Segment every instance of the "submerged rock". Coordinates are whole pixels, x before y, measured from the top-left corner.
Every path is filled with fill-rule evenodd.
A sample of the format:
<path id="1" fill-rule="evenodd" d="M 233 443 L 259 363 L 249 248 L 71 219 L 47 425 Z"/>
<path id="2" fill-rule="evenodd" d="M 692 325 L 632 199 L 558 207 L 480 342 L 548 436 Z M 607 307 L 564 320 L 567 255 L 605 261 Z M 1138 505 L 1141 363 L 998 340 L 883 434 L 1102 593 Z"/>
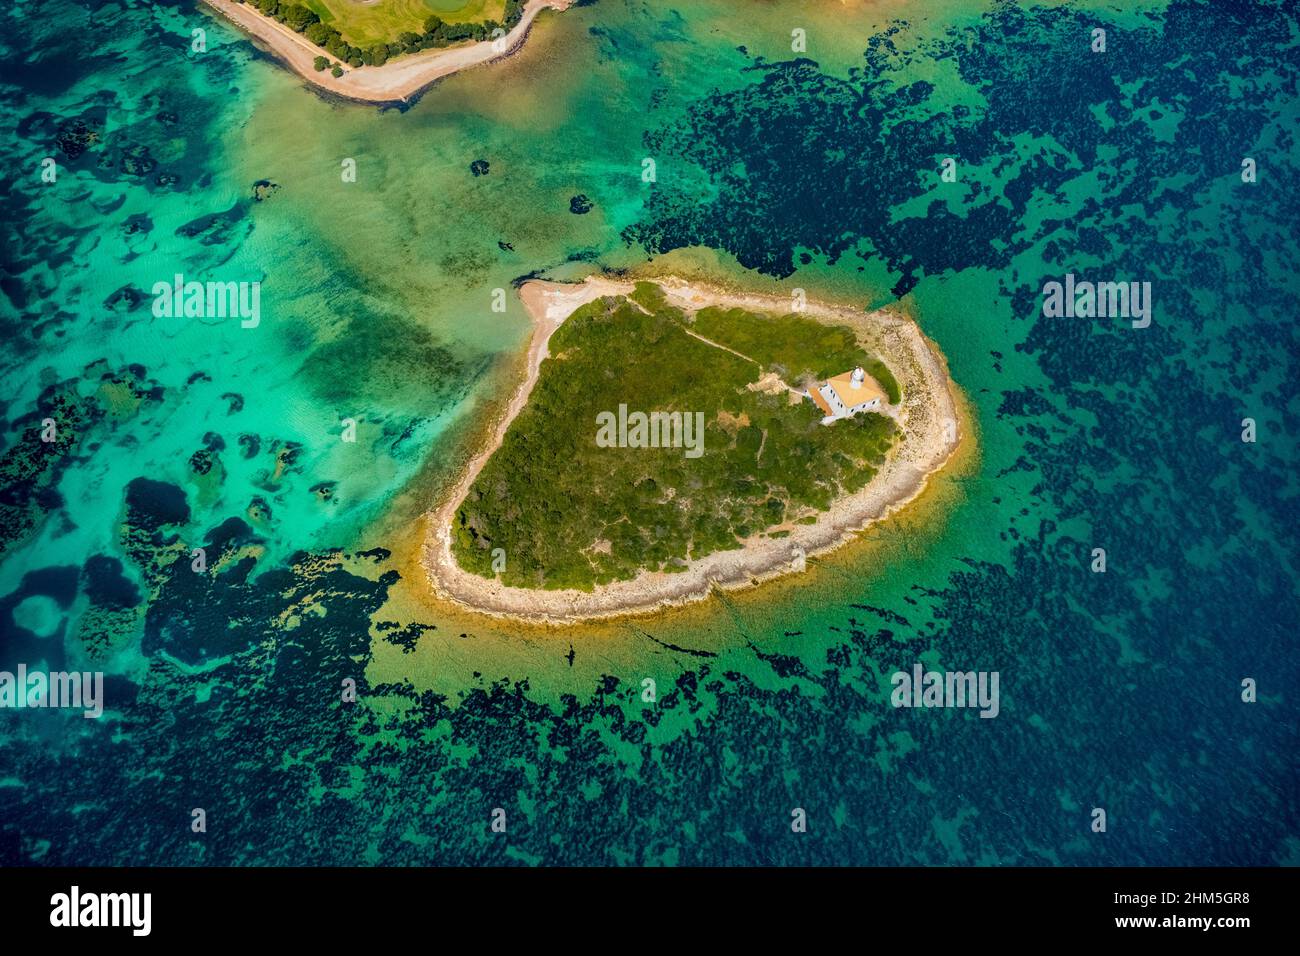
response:
<path id="1" fill-rule="evenodd" d="M 91 128 L 83 120 L 76 120 L 62 127 L 56 141 L 59 148 L 69 159 L 74 159 L 81 155 L 87 148 L 99 141 L 100 137 L 99 133 Z"/>
<path id="2" fill-rule="evenodd" d="M 151 231 L 153 227 L 153 223 L 149 216 L 145 214 L 133 214 L 127 218 L 123 224 L 123 231 L 125 235 L 133 235 L 141 233 L 147 233 Z"/>
<path id="3" fill-rule="evenodd" d="M 111 311 L 133 311 L 141 305 L 147 297 L 143 291 L 132 285 L 127 285 L 118 289 L 104 300 L 104 307 Z"/>
<path id="4" fill-rule="evenodd" d="M 122 171 L 130 175 L 143 176 L 154 170 L 158 163 L 152 158 L 148 147 L 141 144 L 135 144 L 124 149 L 120 164 Z"/>
<path id="5" fill-rule="evenodd" d="M 281 187 L 277 183 L 267 180 L 257 180 L 252 187 L 252 193 L 253 197 L 256 202 L 261 202 L 273 195 Z"/>
<path id="6" fill-rule="evenodd" d="M 239 436 L 238 440 L 243 458 L 250 459 L 256 456 L 260 449 L 261 442 L 259 435 L 248 433 L 244 433 Z"/>
<path id="7" fill-rule="evenodd" d="M 582 215 L 587 213 L 593 208 L 594 203 L 583 194 L 578 194 L 570 198 L 570 212 L 577 215 Z"/>

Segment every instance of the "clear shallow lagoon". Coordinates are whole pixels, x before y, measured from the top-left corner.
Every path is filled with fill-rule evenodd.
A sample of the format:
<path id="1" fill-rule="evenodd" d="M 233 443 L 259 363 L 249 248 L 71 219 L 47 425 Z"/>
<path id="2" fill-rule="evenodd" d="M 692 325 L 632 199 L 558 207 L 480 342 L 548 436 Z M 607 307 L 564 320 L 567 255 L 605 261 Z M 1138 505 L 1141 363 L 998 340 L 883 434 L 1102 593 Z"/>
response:
<path id="1" fill-rule="evenodd" d="M 666 8 L 604 0 L 544 18 L 516 58 L 442 82 L 404 112 L 325 101 L 213 16 L 189 5 L 31 3 L 9 15 L 0 62 L 4 228 L 0 664 L 98 669 L 109 673 L 105 718 L 0 710 L 0 859 L 49 863 L 588 862 L 1223 864 L 1297 863 L 1296 468 L 1296 19 L 1292 5 L 1181 2 L 1167 5 L 772 4 L 749 10 L 695 0 Z M 573 631 L 521 630 L 423 602 L 417 520 L 507 387 L 528 327 L 516 300 L 494 314 L 491 292 L 533 272 L 566 279 L 599 268 L 676 272 L 765 291 L 791 289 L 872 307 L 899 300 L 943 350 L 969 402 L 978 448 L 916 508 L 800 577 L 679 612 Z M 915 663 L 1001 673 L 1001 715 L 890 708 L 889 675 Z M 1067 272 L 1154 282 L 1154 323 L 1041 317 L 1041 286 Z M 174 276 L 262 282 L 261 321 L 155 319 L 150 289 Z M 41 419 L 70 423 L 56 451 L 38 442 Z M 507 840 L 487 830 L 495 806 L 510 817 Z M 202 545 L 214 569 L 195 576 L 187 555 Z M 790 808 L 808 810 L 809 833 L 790 833 Z M 945 155 L 959 157 L 958 183 L 937 176 Z M 1108 53 L 1087 49 L 1094 26 L 1108 29 Z M 342 679 L 357 680 L 361 702 L 339 702 Z M 1259 681 L 1259 702 L 1241 703 L 1241 678 Z M 189 831 L 192 808 L 208 810 L 208 833 Z M 1244 156 L 1258 159 L 1258 183 L 1241 183 Z M 1092 548 L 1107 549 L 1107 573 L 1089 572 Z M 44 156 L 59 163 L 57 184 L 39 181 Z M 1108 811 L 1108 833 L 1088 830 L 1095 806 Z M 789 49 L 792 29 L 808 31 L 803 59 Z M 339 440 L 342 418 L 359 421 L 356 443 Z M 1257 420 L 1258 441 L 1240 442 L 1242 418 Z M 207 52 L 190 52 L 192 28 L 207 30 Z M 657 704 L 641 702 L 644 677 L 658 682 Z M 643 158 L 655 158 L 658 183 L 641 182 Z M 586 216 L 568 211 L 578 193 L 595 202 Z M 280 187 L 256 202 L 258 180 Z"/>

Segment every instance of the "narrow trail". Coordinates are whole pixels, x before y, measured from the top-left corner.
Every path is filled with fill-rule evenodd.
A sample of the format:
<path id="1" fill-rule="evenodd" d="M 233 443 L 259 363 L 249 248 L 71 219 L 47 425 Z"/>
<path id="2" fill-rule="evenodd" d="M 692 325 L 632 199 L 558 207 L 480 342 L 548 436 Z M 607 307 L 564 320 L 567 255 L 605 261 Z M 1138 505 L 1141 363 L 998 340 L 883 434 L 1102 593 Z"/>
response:
<path id="1" fill-rule="evenodd" d="M 735 350 L 707 338 L 689 329 L 684 329 L 685 333 L 704 343 L 727 352 L 755 365 L 761 369 L 762 367 L 758 361 Z"/>

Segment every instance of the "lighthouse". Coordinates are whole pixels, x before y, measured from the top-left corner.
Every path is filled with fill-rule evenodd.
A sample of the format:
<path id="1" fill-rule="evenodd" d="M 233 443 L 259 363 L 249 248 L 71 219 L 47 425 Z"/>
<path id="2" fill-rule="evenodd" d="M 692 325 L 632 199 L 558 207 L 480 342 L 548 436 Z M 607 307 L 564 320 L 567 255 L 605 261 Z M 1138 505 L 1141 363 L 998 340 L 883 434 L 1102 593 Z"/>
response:
<path id="1" fill-rule="evenodd" d="M 864 411 L 879 410 L 887 401 L 883 388 L 859 366 L 848 372 L 833 377 L 818 388 L 809 391 L 809 396 L 824 414 L 823 424 L 829 424 L 837 420 L 850 417 Z"/>

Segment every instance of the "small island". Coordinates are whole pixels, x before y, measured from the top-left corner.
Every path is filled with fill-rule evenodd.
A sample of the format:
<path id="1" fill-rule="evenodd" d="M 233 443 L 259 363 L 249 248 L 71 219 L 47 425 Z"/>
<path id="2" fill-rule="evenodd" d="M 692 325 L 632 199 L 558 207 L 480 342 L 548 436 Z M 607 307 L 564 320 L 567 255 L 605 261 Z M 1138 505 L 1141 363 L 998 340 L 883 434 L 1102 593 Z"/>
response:
<path id="1" fill-rule="evenodd" d="M 436 592 L 472 609 L 506 617 L 556 622 L 615 616 L 700 599 L 716 587 L 741 587 L 804 568 L 806 556 L 835 547 L 915 496 L 955 450 L 960 438 L 953 392 L 943 360 L 910 319 L 889 310 L 869 314 L 802 301 L 726 292 L 670 278 L 633 282 L 594 277 L 575 285 L 529 280 L 519 291 L 534 323 L 525 376 L 492 434 L 440 507 L 432 513 L 424 560 Z"/>

